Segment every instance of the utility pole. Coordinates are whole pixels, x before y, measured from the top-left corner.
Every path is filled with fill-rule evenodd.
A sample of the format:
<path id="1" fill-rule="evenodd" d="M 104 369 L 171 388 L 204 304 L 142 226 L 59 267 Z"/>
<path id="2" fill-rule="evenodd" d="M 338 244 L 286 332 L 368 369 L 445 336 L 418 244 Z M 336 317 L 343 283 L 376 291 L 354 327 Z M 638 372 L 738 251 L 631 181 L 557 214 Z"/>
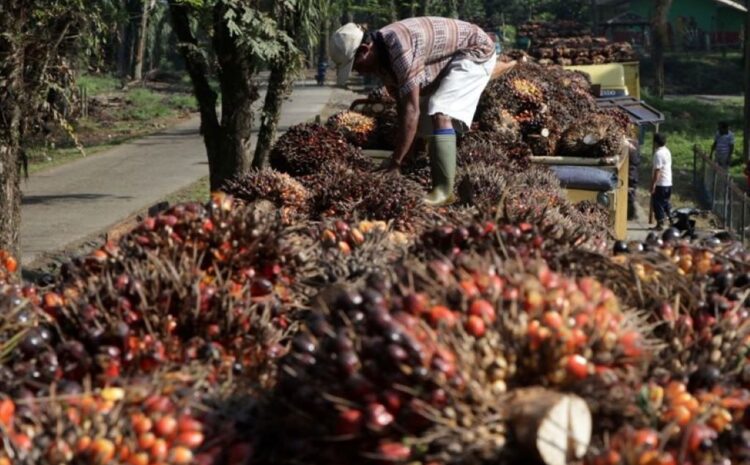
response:
<path id="1" fill-rule="evenodd" d="M 597 36 L 599 33 L 598 14 L 597 7 L 597 0 L 591 0 L 590 6 L 591 10 L 592 26 L 592 31 L 594 36 Z"/>
<path id="2" fill-rule="evenodd" d="M 743 122 L 744 126 L 743 151 L 743 159 L 747 164 L 750 159 L 750 12 L 745 14 L 744 38 L 743 42 L 744 58 L 744 105 Z M 750 2 L 747 3 L 750 7 Z"/>

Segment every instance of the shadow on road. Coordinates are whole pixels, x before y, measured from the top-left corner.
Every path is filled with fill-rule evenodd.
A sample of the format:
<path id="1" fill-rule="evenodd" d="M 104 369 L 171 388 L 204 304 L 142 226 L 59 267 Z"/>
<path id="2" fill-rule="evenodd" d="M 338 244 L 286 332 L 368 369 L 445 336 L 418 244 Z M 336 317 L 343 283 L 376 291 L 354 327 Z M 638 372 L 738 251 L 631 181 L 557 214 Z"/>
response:
<path id="1" fill-rule="evenodd" d="M 132 199 L 132 196 L 119 196 L 104 194 L 81 193 L 81 194 L 48 195 L 36 195 L 24 196 L 22 200 L 22 205 L 52 204 L 77 200 L 82 202 L 93 201 L 105 198 L 124 200 Z"/>

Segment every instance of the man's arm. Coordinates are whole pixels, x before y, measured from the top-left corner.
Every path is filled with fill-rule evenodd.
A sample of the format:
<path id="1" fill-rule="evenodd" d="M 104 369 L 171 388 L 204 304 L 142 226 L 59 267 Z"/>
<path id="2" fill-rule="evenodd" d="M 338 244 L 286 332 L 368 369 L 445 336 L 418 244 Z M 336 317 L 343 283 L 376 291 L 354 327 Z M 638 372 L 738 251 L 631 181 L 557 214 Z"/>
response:
<path id="1" fill-rule="evenodd" d="M 730 144 L 729 146 L 728 159 L 731 165 L 731 161 L 733 154 L 735 146 L 734 144 Z"/>
<path id="2" fill-rule="evenodd" d="M 651 186 L 651 191 L 652 195 L 655 192 L 656 184 L 660 174 L 661 169 L 655 169 L 653 172 Z"/>
<path id="3" fill-rule="evenodd" d="M 419 121 L 420 111 L 419 99 L 420 95 L 420 87 L 417 85 L 407 94 L 401 97 L 398 104 L 399 124 L 399 130 L 395 149 L 390 162 L 397 167 L 401 165 L 405 157 L 409 151 L 415 139 Z"/>
<path id="4" fill-rule="evenodd" d="M 713 158 L 713 155 L 715 151 L 717 143 L 716 139 L 715 139 L 711 147 L 710 151 L 709 158 Z"/>

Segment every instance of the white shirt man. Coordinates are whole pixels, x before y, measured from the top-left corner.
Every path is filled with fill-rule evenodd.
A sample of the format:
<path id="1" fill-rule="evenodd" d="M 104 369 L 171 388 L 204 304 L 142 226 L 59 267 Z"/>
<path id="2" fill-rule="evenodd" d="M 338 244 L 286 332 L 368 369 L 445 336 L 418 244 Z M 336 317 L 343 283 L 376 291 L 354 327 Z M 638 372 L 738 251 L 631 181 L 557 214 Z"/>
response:
<path id="1" fill-rule="evenodd" d="M 671 213 L 671 207 L 670 202 L 672 187 L 672 156 L 670 151 L 666 146 L 666 135 L 659 133 L 654 136 L 654 144 L 657 149 L 654 155 L 652 182 L 651 186 L 652 200 L 652 206 L 657 222 L 656 229 L 662 229 L 668 221 Z"/>

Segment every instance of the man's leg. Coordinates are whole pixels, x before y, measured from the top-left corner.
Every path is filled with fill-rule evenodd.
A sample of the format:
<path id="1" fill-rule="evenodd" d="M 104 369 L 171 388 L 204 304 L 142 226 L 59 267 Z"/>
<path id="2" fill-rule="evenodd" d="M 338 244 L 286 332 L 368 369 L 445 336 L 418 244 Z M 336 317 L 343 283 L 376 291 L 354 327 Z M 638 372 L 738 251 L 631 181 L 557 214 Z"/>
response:
<path id="1" fill-rule="evenodd" d="M 671 211 L 672 213 L 671 199 L 672 187 L 664 187 L 664 209 L 666 216 L 667 224 L 670 225 Z"/>
<path id="2" fill-rule="evenodd" d="M 433 181 L 433 189 L 424 200 L 429 205 L 443 205 L 452 202 L 456 168 L 456 136 L 453 124 L 454 119 L 462 122 L 470 127 L 480 97 L 489 80 L 497 58 L 493 56 L 487 63 L 479 64 L 463 59 L 454 60 L 449 66 L 448 72 L 442 79 L 437 89 L 429 101 L 428 114 L 432 117 L 433 135 L 431 146 L 431 161 Z"/>
<path id="3" fill-rule="evenodd" d="M 657 224 L 657 228 L 664 228 L 666 215 L 664 201 L 664 188 L 660 186 L 657 186 L 652 196 L 652 203 Z"/>
<path id="4" fill-rule="evenodd" d="M 453 127 L 452 117 L 438 113 L 432 116 L 432 126 L 434 130 L 430 151 L 431 173 L 433 184 L 432 190 L 424 200 L 429 205 L 442 205 L 450 203 L 454 200 L 453 189 L 455 181 L 457 144 L 455 131 Z"/>

